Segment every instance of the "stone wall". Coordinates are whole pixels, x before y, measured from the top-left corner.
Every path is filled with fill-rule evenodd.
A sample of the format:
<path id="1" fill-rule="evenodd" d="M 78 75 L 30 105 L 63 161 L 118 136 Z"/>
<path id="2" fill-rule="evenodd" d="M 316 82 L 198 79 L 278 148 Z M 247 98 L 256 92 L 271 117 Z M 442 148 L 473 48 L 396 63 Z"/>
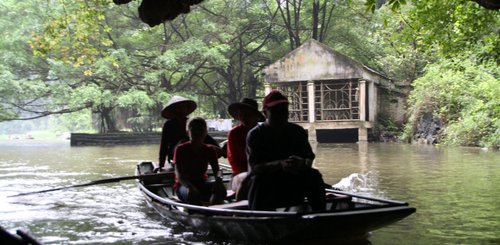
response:
<path id="1" fill-rule="evenodd" d="M 152 144 L 160 144 L 161 136 L 161 132 L 143 133 L 120 132 L 120 133 L 93 134 L 79 133 L 71 133 L 70 144 L 72 146 L 98 146 L 121 145 L 129 145 Z M 210 131 L 209 133 L 214 139 L 220 143 L 227 138 L 227 132 L 223 131 Z"/>
<path id="2" fill-rule="evenodd" d="M 397 92 L 392 92 L 386 89 L 379 89 L 378 105 L 379 111 L 379 116 L 388 117 L 398 125 L 403 125 L 406 121 L 406 114 L 407 96 L 401 93 Z"/>

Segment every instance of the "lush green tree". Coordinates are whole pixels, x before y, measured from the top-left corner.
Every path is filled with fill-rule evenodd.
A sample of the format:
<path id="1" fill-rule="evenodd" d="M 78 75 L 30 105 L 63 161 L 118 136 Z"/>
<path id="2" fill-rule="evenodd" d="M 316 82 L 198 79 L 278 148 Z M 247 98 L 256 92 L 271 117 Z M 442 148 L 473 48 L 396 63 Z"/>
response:
<path id="1" fill-rule="evenodd" d="M 497 100 L 500 96 L 500 70 L 496 63 L 479 64 L 465 58 L 459 59 L 444 59 L 426 67 L 425 75 L 417 79 L 413 84 L 414 88 L 409 99 L 409 111 L 411 116 L 406 129 L 406 136 L 411 138 L 423 113 L 430 112 L 444 123 L 444 129 L 441 136 L 443 143 L 462 145 L 496 147 L 500 147 L 500 105 Z"/>
<path id="2" fill-rule="evenodd" d="M 415 84 L 410 106 L 414 108 L 441 108 L 418 106 L 418 95 L 430 87 L 421 79 L 431 81 L 438 72 L 452 75 L 461 67 L 472 67 L 490 72 L 498 62 L 498 11 L 490 11 L 466 0 L 452 1 L 355 0 L 345 1 L 307 0 L 260 1 L 210 0 L 194 6 L 191 12 L 152 28 L 142 22 L 137 14 L 138 0 L 125 5 L 115 5 L 109 0 L 12 1 L 6 0 L 1 3 L 0 29 L 5 34 L 0 40 L 0 120 L 27 119 L 82 111 L 81 115 L 74 117 L 90 119 L 89 112 L 99 115 L 94 118 L 103 132 L 131 128 L 138 131 L 152 130 L 160 125 L 159 110 L 175 94 L 187 96 L 197 101 L 200 106 L 196 113 L 209 117 L 219 115 L 227 118 L 226 106 L 242 98 L 262 95 L 262 69 L 310 38 L 314 38 L 343 53 L 405 84 Z M 464 110 L 450 110 L 450 115 L 439 114 L 449 122 L 461 122 L 460 118 L 474 118 L 468 122 L 478 121 L 486 122 L 490 115 L 455 116 L 461 113 L 473 111 L 472 107 L 484 109 L 479 102 L 472 106 L 463 106 Z M 451 135 L 464 135 L 467 127 L 456 123 L 449 123 L 448 138 L 452 141 Z M 472 140 L 484 145 L 495 140 L 484 138 Z M 464 89 L 443 78 L 442 84 L 449 83 L 451 88 Z M 481 128 L 490 128 L 494 123 L 481 123 Z M 456 66 L 448 65 L 452 60 L 461 64 Z M 420 109 L 413 109 L 415 116 Z M 366 11 L 367 7 L 378 11 Z M 485 103 L 486 108 L 495 107 Z"/>
<path id="3" fill-rule="evenodd" d="M 50 88 L 49 91 L 61 91 L 63 95 L 53 96 L 51 102 L 55 103 L 60 102 L 73 110 L 89 108 L 99 116 L 99 127 L 101 132 L 117 131 L 116 120 L 116 109 L 128 109 L 133 111 L 133 117 L 149 117 L 147 125 L 152 125 L 151 120 L 156 120 L 157 116 L 151 119 L 150 115 L 156 106 L 151 100 L 154 96 L 148 97 L 149 100 L 139 100 L 135 98 L 143 96 L 136 91 L 142 91 L 152 96 L 160 86 L 156 83 L 151 84 L 145 77 L 142 68 L 146 59 L 155 59 L 160 49 L 154 49 L 155 53 L 144 53 L 144 49 L 129 49 L 143 39 L 147 39 L 149 47 L 159 43 L 151 38 L 144 38 L 152 33 L 148 30 L 141 30 L 142 23 L 136 18 L 125 18 L 123 14 L 132 13 L 126 8 L 117 8 L 105 1 L 61 1 L 56 4 L 44 6 L 50 14 L 43 22 L 42 27 L 35 31 L 31 44 L 36 55 L 48 61 L 50 72 L 45 79 L 53 85 L 57 84 L 59 88 Z M 134 26 L 138 28 L 131 31 L 125 27 L 112 29 L 111 24 Z M 55 111 L 49 111 L 39 116 L 47 115 Z M 149 106 L 150 110 L 146 112 L 143 108 Z M 137 118 L 131 118 L 136 122 L 142 120 Z M 144 57 L 136 60 L 134 56 Z M 129 51 L 119 47 L 127 47 Z"/>
<path id="4" fill-rule="evenodd" d="M 78 95 L 80 86 L 84 92 L 89 87 L 93 88 L 95 93 L 102 95 L 83 102 L 101 115 L 104 131 L 116 131 L 111 115 L 116 108 L 120 107 L 136 111 L 140 115 L 151 118 L 151 115 L 145 115 L 146 110 L 137 111 L 135 108 L 149 107 L 149 112 L 159 111 L 161 105 L 172 94 L 191 90 L 197 94 L 202 107 L 213 105 L 223 117 L 228 104 L 245 96 L 255 96 L 259 84 L 258 75 L 264 64 L 265 58 L 260 52 L 269 36 L 269 29 L 272 23 L 267 23 L 259 4 L 247 3 L 243 4 L 233 1 L 212 1 L 212 5 L 163 25 L 163 28 L 150 28 L 125 29 L 120 25 L 132 23 L 132 27 L 140 22 L 135 18 L 124 18 L 116 8 L 106 11 L 99 11 L 103 8 L 102 1 L 83 1 L 77 5 L 65 1 L 61 2 L 65 11 L 55 16 L 46 24 L 46 28 L 35 39 L 34 46 L 38 55 L 58 61 L 61 69 L 54 69 L 55 76 L 65 79 L 71 77 L 72 87 Z M 142 91 L 154 101 L 126 99 L 136 96 L 138 91 Z M 75 41 L 74 35 L 86 41 L 81 45 L 68 45 Z M 95 20 L 105 20 L 105 24 L 94 24 Z M 237 21 L 226 22 L 234 16 L 238 16 Z M 88 26 L 80 27 L 86 21 L 91 22 Z M 136 123 L 144 118 L 132 118 Z M 94 31 L 89 33 L 85 31 L 90 28 Z M 139 102 L 144 104 L 129 103 L 131 101 Z M 210 10 L 212 6 L 219 13 Z M 226 32 L 221 32 L 221 26 Z"/>
<path id="5" fill-rule="evenodd" d="M 94 62 L 96 58 L 105 55 L 106 47 L 111 47 L 113 43 L 109 36 L 110 27 L 106 23 L 106 10 L 113 4 L 106 0 L 60 0 L 56 2 L 39 2 L 44 14 L 41 28 L 36 31 L 31 42 L 34 51 L 38 56 L 53 59 L 61 60 L 76 66 Z"/>
<path id="6" fill-rule="evenodd" d="M 16 119 L 23 120 L 42 117 L 51 114 L 60 114 L 80 110 L 81 106 L 77 108 L 70 108 L 64 105 L 64 101 L 55 101 L 54 98 L 64 98 L 65 88 L 59 82 L 50 78 L 49 65 L 47 60 L 41 59 L 32 55 L 32 51 L 29 45 L 30 33 L 35 31 L 38 27 L 38 23 L 43 19 L 43 12 L 38 5 L 33 2 L 3 1 L 0 10 L 0 14 L 4 17 L 0 21 L 0 28 L 4 34 L 0 39 L 1 56 L 0 75 L 0 121 Z M 24 18 L 29 15 L 32 18 Z"/>
<path id="7" fill-rule="evenodd" d="M 207 94 L 216 97 L 219 102 L 216 105 L 218 114 L 224 117 L 228 117 L 226 109 L 229 104 L 237 101 L 244 97 L 255 97 L 258 90 L 262 88 L 260 76 L 261 70 L 270 63 L 269 56 L 268 43 L 273 37 L 277 12 L 275 5 L 262 1 L 246 1 L 244 2 L 224 0 L 220 1 L 212 1 L 204 7 L 202 12 L 197 16 L 195 25 L 207 25 L 211 28 L 206 28 L 200 35 L 204 41 L 224 48 L 221 52 L 223 58 L 217 63 L 211 62 L 204 65 L 202 71 L 193 78 L 203 82 L 209 90 Z"/>
<path id="8" fill-rule="evenodd" d="M 198 10 L 156 28 L 144 28 L 134 13 L 134 6 L 111 6 L 105 1 L 61 1 L 54 5 L 42 5 L 49 14 L 43 21 L 31 44 L 37 55 L 48 61 L 50 72 L 45 79 L 59 86 L 57 90 L 64 93 L 56 98 L 66 102 L 72 110 L 87 108 L 100 115 L 103 131 L 112 131 L 116 129 L 112 114 L 118 108 L 133 110 L 147 106 L 150 112 L 159 110 L 166 99 L 171 94 L 187 91 L 195 91 L 202 106 L 212 107 L 223 116 L 227 116 L 225 110 L 227 105 L 244 97 L 255 97 L 260 87 L 260 71 L 267 65 L 287 52 L 286 44 L 283 43 L 285 29 L 278 24 L 278 16 L 284 17 L 283 6 L 265 1 L 240 3 L 236 1 L 223 0 L 201 5 Z M 305 17 L 312 11 L 316 13 L 316 17 L 292 20 L 302 26 L 309 26 L 303 30 L 299 28 L 294 31 L 305 37 L 313 34 L 326 39 L 328 22 L 331 18 L 334 5 L 330 5 L 328 1 L 305 1 L 308 7 L 303 9 Z M 153 100 L 133 100 L 138 91 L 142 91 Z M 142 121 L 141 116 L 152 118 L 142 109 L 133 120 Z M 130 91 L 130 99 L 126 99 Z"/>
<path id="9" fill-rule="evenodd" d="M 386 3 L 393 8 L 393 15 L 386 15 L 385 25 L 392 19 L 392 26 L 387 26 L 389 30 L 394 29 L 393 38 L 404 43 L 412 43 L 416 48 L 422 52 L 430 53 L 435 57 L 452 58 L 458 53 L 469 52 L 473 52 L 483 60 L 499 60 L 499 43 L 497 27 L 500 21 L 500 12 L 484 8 L 472 1 L 467 0 L 447 1 L 432 0 L 414 1 L 405 6 L 406 1 L 397 0 L 381 1 Z M 479 46 L 485 47 L 481 50 L 475 49 Z M 374 1 L 370 1 L 372 5 Z"/>
<path id="10" fill-rule="evenodd" d="M 404 137 L 408 138 L 415 133 L 423 113 L 431 113 L 441 119 L 445 127 L 440 135 L 442 143 L 498 147 L 498 107 L 495 107 L 494 96 L 498 96 L 498 90 L 493 88 L 498 85 L 499 40 L 496 28 L 499 20 L 498 11 L 487 10 L 470 1 L 428 1 L 412 1 L 406 5 L 394 7 L 390 12 L 383 8 L 378 11 L 378 16 L 384 19 L 384 29 L 378 32 L 378 38 L 389 42 L 399 55 L 388 55 L 382 61 L 388 65 L 393 64 L 392 74 L 412 84 L 413 89 L 410 94 L 408 115 L 409 121 L 406 127 Z"/>

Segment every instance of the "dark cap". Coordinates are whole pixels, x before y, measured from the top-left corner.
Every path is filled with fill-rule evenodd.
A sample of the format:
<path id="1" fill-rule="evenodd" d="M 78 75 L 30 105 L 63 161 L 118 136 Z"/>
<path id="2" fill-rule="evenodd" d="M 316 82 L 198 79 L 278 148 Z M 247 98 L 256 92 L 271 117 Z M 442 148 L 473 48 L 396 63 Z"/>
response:
<path id="1" fill-rule="evenodd" d="M 263 110 L 270 107 L 274 107 L 275 106 L 283 103 L 287 103 L 288 104 L 289 102 L 286 96 L 285 96 L 280 92 L 278 90 L 274 90 L 264 97 L 262 105 L 263 105 Z"/>

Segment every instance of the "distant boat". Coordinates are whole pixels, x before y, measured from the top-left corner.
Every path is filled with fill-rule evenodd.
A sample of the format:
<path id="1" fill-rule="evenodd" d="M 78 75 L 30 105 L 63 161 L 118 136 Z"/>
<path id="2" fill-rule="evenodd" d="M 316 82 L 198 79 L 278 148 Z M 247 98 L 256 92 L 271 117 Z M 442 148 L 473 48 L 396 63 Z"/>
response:
<path id="1" fill-rule="evenodd" d="M 163 178 L 138 180 L 138 186 L 149 204 L 163 217 L 175 221 L 188 228 L 192 228 L 196 231 L 208 232 L 221 238 L 257 242 L 278 242 L 330 240 L 360 238 L 366 237 L 369 232 L 396 222 L 414 213 L 416 209 L 410 206 L 405 202 L 362 196 L 327 188 L 327 210 L 320 212 L 313 212 L 305 200 L 301 206 L 285 207 L 272 211 L 261 211 L 249 210 L 247 200 L 236 202 L 231 198 L 227 198 L 225 205 L 203 206 L 192 205 L 180 202 L 174 194 L 173 187 L 175 177 L 173 173 Z M 136 175 L 151 174 L 155 166 L 150 162 L 142 162 L 137 165 Z M 230 176 L 225 176 L 225 182 L 229 181 Z"/>

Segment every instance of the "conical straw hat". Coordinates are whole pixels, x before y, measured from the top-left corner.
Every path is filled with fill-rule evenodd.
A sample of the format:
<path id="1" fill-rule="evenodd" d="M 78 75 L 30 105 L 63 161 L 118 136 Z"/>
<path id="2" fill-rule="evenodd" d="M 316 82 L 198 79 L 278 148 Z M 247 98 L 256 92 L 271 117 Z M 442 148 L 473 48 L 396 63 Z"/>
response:
<path id="1" fill-rule="evenodd" d="M 162 110 L 161 113 L 162 117 L 166 118 L 167 119 L 171 119 L 173 116 L 173 108 L 179 105 L 183 104 L 187 106 L 188 108 L 188 114 L 192 113 L 197 107 L 197 105 L 195 101 L 186 98 L 181 96 L 173 96 L 167 104 Z"/>

